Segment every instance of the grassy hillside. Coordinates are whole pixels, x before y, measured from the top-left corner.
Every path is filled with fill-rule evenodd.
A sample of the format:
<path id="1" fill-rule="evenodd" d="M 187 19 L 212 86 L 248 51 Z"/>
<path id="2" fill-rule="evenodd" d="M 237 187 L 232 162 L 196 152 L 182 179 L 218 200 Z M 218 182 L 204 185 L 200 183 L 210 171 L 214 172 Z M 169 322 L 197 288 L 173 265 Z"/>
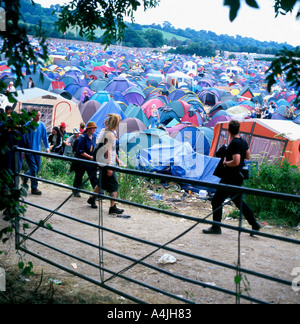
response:
<path id="1" fill-rule="evenodd" d="M 153 28 L 151 28 L 157 30 L 163 34 L 164 39 L 170 40 L 174 38 L 175 38 L 180 41 L 185 41 L 190 39 L 185 37 L 184 37 L 176 35 L 176 34 L 171 33 L 160 30 Z M 145 32 L 146 32 L 148 28 L 143 28 L 142 31 Z"/>

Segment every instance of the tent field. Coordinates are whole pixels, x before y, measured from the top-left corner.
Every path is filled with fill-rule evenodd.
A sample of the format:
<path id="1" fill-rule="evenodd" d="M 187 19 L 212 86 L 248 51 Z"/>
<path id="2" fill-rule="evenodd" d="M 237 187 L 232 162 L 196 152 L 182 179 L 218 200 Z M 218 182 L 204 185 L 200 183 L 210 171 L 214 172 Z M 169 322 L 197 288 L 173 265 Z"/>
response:
<path id="1" fill-rule="evenodd" d="M 241 133 L 248 142 L 252 153 L 260 161 L 262 157 L 277 159 L 286 159 L 292 164 L 300 166 L 300 111 L 295 102 L 299 90 L 290 86 L 283 74 L 273 87 L 272 93 L 268 93 L 265 79 L 270 62 L 258 61 L 250 53 L 248 59 L 238 54 L 236 59 L 229 59 L 228 55 L 206 58 L 191 56 L 183 56 L 120 48 L 110 48 L 106 50 L 91 43 L 86 45 L 57 43 L 52 42 L 49 47 L 52 64 L 48 65 L 42 61 L 36 72 L 25 70 L 23 84 L 17 89 L 15 111 L 21 113 L 22 109 L 32 110 L 37 107 L 42 110 L 42 119 L 50 133 L 53 127 L 65 122 L 68 126 L 66 131 L 71 134 L 83 122 L 94 121 L 97 125 L 97 135 L 101 130 L 105 119 L 109 113 L 119 114 L 122 120 L 118 133 L 120 148 L 126 158 L 126 163 L 136 168 L 172 174 L 178 176 L 209 181 L 218 183 L 220 179 L 212 175 L 219 159 L 214 156 L 219 147 L 229 140 L 227 131 L 230 120 L 235 119 L 241 121 Z M 13 71 L 5 61 L 0 63 L 0 79 L 7 84 L 15 79 Z M 152 123 L 152 110 L 154 106 L 158 109 L 160 119 L 155 129 Z M 34 81 L 34 88 L 27 89 L 29 77 Z M 288 108 L 290 115 L 286 113 Z"/>

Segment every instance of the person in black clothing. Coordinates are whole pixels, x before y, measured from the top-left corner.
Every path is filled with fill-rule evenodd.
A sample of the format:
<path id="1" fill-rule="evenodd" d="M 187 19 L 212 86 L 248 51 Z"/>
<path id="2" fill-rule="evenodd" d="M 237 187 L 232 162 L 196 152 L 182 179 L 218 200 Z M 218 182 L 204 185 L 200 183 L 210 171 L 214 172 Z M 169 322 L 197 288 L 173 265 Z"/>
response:
<path id="1" fill-rule="evenodd" d="M 231 141 L 226 151 L 225 157 L 223 161 L 224 171 L 220 183 L 236 186 L 242 186 L 244 178 L 242 174 L 242 169 L 245 165 L 244 161 L 250 159 L 250 151 L 247 142 L 239 136 L 240 124 L 238 121 L 232 120 L 229 124 L 229 132 Z M 250 207 L 243 201 L 241 203 L 241 195 L 235 192 L 217 190 L 212 200 L 213 216 L 213 221 L 217 222 L 221 222 L 222 218 L 222 205 L 229 195 L 237 207 L 240 209 L 242 203 L 242 212 L 249 223 L 252 227 L 252 229 L 257 231 L 260 230 L 261 226 L 257 221 Z M 203 234 L 220 234 L 222 233 L 220 225 L 215 224 L 208 229 L 203 230 Z"/>
<path id="2" fill-rule="evenodd" d="M 96 124 L 93 122 L 89 122 L 84 133 L 80 138 L 77 146 L 76 153 L 75 157 L 79 159 L 90 161 L 95 160 L 93 155 L 96 145 L 96 137 L 95 132 L 97 128 Z M 91 166 L 89 165 L 72 163 L 71 171 L 75 171 L 75 176 L 73 184 L 73 188 L 81 188 L 84 174 L 87 172 L 89 177 L 90 182 L 93 188 L 94 189 L 98 184 L 97 171 L 97 167 Z M 80 198 L 81 196 L 78 191 L 74 191 L 74 197 Z"/>
<path id="3" fill-rule="evenodd" d="M 64 150 L 63 141 L 63 136 L 60 131 L 58 127 L 53 127 L 52 131 L 53 132 L 49 135 L 48 140 L 50 147 L 50 152 L 56 154 L 63 155 Z"/>

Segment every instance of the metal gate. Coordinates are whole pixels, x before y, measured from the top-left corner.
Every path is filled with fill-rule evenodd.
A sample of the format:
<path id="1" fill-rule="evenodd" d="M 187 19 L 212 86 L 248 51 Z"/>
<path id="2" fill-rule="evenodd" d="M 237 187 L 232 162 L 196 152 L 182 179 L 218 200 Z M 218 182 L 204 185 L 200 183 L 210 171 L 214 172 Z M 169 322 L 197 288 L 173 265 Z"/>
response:
<path id="1" fill-rule="evenodd" d="M 224 243 L 235 247 L 236 252 L 232 256 L 231 260 L 218 259 L 213 255 L 207 255 L 206 248 L 214 243 L 216 252 L 219 248 L 212 237 L 208 238 L 199 235 L 199 226 L 215 224 L 209 218 L 211 213 L 202 218 L 185 215 L 120 199 L 112 199 L 131 208 L 138 208 L 141 213 L 151 213 L 152 217 L 156 217 L 159 225 L 160 219 L 165 219 L 164 226 L 174 226 L 178 230 L 175 237 L 160 237 L 158 228 L 147 228 L 147 220 L 145 216 L 145 228 L 133 236 L 126 232 L 127 223 L 122 219 L 118 219 L 119 228 L 113 228 L 117 220 L 111 218 L 107 226 L 107 216 L 103 205 L 112 198 L 103 194 L 97 194 L 99 208 L 92 218 L 83 210 L 71 210 L 68 206 L 75 188 L 39 178 L 37 180 L 63 191 L 62 201 L 57 202 L 49 201 L 50 207 L 40 205 L 38 201 L 20 200 L 20 203 L 40 211 L 40 218 L 32 217 L 29 211 L 17 221 L 16 248 L 60 269 L 137 303 L 195 303 L 208 302 L 208 290 L 214 297 L 210 302 L 219 301 L 220 295 L 227 302 L 242 302 L 267 303 L 274 302 L 256 295 L 250 290 L 251 282 L 262 282 L 261 288 L 263 293 L 263 285 L 279 286 L 278 290 L 287 289 L 293 297 L 299 289 L 295 282 L 297 263 L 300 270 L 299 240 L 262 232 L 258 233 L 244 227 L 241 213 L 236 227 L 222 222 L 221 226 L 229 232 L 236 233 L 236 237 L 226 236 Z M 245 247 L 243 240 L 249 240 L 249 235 L 254 233 L 256 238 L 264 238 L 263 245 L 274 240 L 282 242 L 284 249 L 295 249 L 295 263 L 292 269 L 284 269 L 276 275 L 264 272 L 258 267 L 243 265 L 256 263 L 243 254 Z M 250 195 L 300 202 L 300 196 L 264 191 L 184 179 L 184 183 L 208 188 L 230 190 L 240 195 Z M 157 179 L 169 182 L 182 183 L 182 178 L 114 167 L 109 167 L 115 171 L 149 179 Z M 179 270 L 174 272 L 171 265 L 160 265 L 156 260 L 164 254 L 175 255 L 178 261 Z M 16 148 L 16 153 L 25 152 L 70 162 L 78 161 L 77 159 Z M 190 244 L 199 245 L 199 254 L 192 253 L 189 249 Z M 216 283 L 219 274 L 227 275 L 228 280 Z M 30 229 L 25 231 L 21 229 L 24 223 L 30 224 Z M 96 162 L 82 161 L 89 164 L 99 168 Z M 81 189 L 81 193 L 91 196 L 91 192 Z M 15 171 L 16 179 L 22 175 Z M 49 197 L 45 196 L 43 201 L 47 201 Z M 94 235 L 89 234 L 92 229 Z M 291 275 L 293 268 L 295 275 Z M 262 259 L 261 264 L 267 261 Z M 19 186 L 18 180 L 15 185 Z"/>

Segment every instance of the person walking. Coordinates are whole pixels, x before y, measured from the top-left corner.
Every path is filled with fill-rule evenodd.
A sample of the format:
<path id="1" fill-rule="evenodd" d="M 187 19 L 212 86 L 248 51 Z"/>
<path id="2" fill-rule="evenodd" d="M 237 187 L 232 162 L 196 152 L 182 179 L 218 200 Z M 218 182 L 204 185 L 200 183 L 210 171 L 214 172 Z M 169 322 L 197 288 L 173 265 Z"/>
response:
<path id="1" fill-rule="evenodd" d="M 151 117 L 152 115 L 151 124 L 151 128 L 157 128 L 158 123 L 160 123 L 159 111 L 158 110 L 156 105 L 154 104 L 151 109 Z"/>
<path id="2" fill-rule="evenodd" d="M 97 148 L 97 152 L 95 152 L 95 160 L 99 163 L 104 165 L 121 166 L 121 162 L 118 157 L 117 152 L 117 138 L 116 131 L 121 121 L 121 116 L 117 114 L 109 114 L 104 123 L 106 128 L 102 130 L 100 134 L 99 143 Z M 119 186 L 117 178 L 116 172 L 111 170 L 102 170 L 100 174 L 101 174 L 101 189 L 107 191 L 112 198 L 116 198 Z M 111 200 L 109 211 L 109 215 L 114 214 L 120 215 L 124 213 L 124 209 L 119 209 L 115 201 Z M 88 204 L 90 204 L 92 208 L 97 208 L 95 201 L 96 197 L 92 196 L 88 200 Z M 98 185 L 94 190 L 95 193 L 99 193 L 101 191 Z"/>
<path id="3" fill-rule="evenodd" d="M 82 135 L 78 128 L 74 128 L 73 131 L 73 135 L 68 138 L 67 141 L 67 145 L 72 147 L 72 152 L 75 156 L 77 148 L 77 147 L 79 140 Z"/>
<path id="4" fill-rule="evenodd" d="M 37 124 L 34 128 L 29 130 L 28 137 L 28 149 L 36 151 L 41 151 L 41 142 L 43 141 L 45 147 L 48 154 L 50 152 L 49 141 L 48 143 L 47 132 L 45 125 L 41 120 L 41 110 L 32 110 L 37 113 L 33 119 Z M 41 163 L 41 156 L 29 153 L 26 153 L 25 156 L 26 160 L 29 170 L 25 174 L 29 175 L 33 177 L 37 177 L 37 175 L 40 169 Z M 42 193 L 38 188 L 38 181 L 35 179 L 31 179 L 31 193 L 34 195 L 41 195 Z M 24 184 L 27 184 L 28 178 L 24 177 Z M 27 126 L 31 125 L 29 121 L 26 125 Z"/>
<path id="5" fill-rule="evenodd" d="M 232 120 L 229 124 L 229 133 L 231 141 L 226 150 L 226 151 L 223 163 L 224 169 L 223 175 L 219 184 L 224 184 L 236 186 L 242 186 L 244 178 L 242 174 L 242 169 L 245 165 L 244 161 L 250 159 L 250 151 L 247 142 L 239 136 L 240 124 L 237 120 Z M 213 219 L 214 222 L 222 222 L 222 204 L 227 199 L 228 195 L 239 209 L 242 207 L 242 212 L 249 223 L 252 227 L 253 230 L 260 231 L 261 226 L 257 221 L 250 207 L 243 201 L 241 201 L 241 195 L 235 192 L 227 191 L 218 189 L 212 199 Z M 222 234 L 221 227 L 217 224 L 215 224 L 208 229 L 203 230 L 203 234 Z"/>
<path id="6" fill-rule="evenodd" d="M 79 138 L 76 151 L 75 158 L 89 161 L 93 161 L 93 156 L 96 145 L 96 137 L 95 132 L 97 128 L 96 124 L 92 121 L 87 124 L 86 130 L 83 135 Z M 97 186 L 98 182 L 97 175 L 97 168 L 89 165 L 72 163 L 71 171 L 75 171 L 75 176 L 73 184 L 73 187 L 80 189 L 82 185 L 83 177 L 86 171 L 88 173 L 89 179 L 93 189 Z M 78 191 L 74 191 L 74 197 L 80 198 L 81 196 Z"/>

